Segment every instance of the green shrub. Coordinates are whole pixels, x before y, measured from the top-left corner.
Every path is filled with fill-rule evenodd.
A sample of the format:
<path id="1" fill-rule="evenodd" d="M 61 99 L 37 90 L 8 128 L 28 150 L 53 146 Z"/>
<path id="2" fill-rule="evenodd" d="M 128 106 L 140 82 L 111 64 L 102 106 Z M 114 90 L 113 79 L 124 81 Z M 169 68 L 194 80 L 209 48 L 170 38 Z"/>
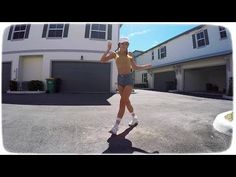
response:
<path id="1" fill-rule="evenodd" d="M 39 91 L 37 90 L 42 91 L 44 90 L 44 85 L 42 81 L 37 80 L 33 80 L 29 82 L 28 83 L 28 90 L 31 91 Z"/>
<path id="2" fill-rule="evenodd" d="M 225 119 L 230 120 L 228 121 L 233 121 L 233 113 L 234 112 L 230 113 L 226 115 L 225 114 Z"/>
<path id="3" fill-rule="evenodd" d="M 17 81 L 13 80 L 10 80 L 9 87 L 10 91 L 17 91 Z"/>

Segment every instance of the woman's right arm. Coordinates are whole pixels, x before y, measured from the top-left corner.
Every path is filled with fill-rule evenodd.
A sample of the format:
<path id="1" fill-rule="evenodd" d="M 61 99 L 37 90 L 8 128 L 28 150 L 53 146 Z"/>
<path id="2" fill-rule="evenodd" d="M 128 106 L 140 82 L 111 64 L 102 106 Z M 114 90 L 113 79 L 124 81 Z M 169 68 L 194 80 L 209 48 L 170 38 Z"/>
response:
<path id="1" fill-rule="evenodd" d="M 110 60 L 111 59 L 115 58 L 115 53 L 113 52 L 108 55 L 109 52 L 111 48 L 112 44 L 111 42 L 108 42 L 108 46 L 107 50 L 102 56 L 100 60 L 103 64 L 104 63 Z"/>

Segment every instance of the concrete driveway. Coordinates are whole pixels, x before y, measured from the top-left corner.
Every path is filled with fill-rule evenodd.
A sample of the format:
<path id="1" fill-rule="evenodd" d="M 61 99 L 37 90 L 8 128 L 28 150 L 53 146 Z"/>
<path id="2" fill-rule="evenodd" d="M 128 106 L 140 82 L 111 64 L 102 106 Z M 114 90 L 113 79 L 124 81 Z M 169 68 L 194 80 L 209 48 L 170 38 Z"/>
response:
<path id="1" fill-rule="evenodd" d="M 127 110 L 121 123 L 118 136 L 112 136 L 108 132 L 114 123 L 118 109 L 120 96 L 117 94 L 75 94 L 67 95 L 63 94 L 41 95 L 36 96 L 30 95 L 13 96 L 3 95 L 2 114 L 3 143 L 6 150 L 10 152 L 19 153 L 62 153 L 85 154 L 111 154 L 115 153 L 142 154 L 151 153 L 155 154 L 178 153 L 215 153 L 225 151 L 230 147 L 231 141 L 231 137 L 218 132 L 213 127 L 213 121 L 218 114 L 233 109 L 233 102 L 228 100 L 205 98 L 193 96 L 144 90 L 136 90 L 136 94 L 132 94 L 130 99 L 139 118 L 139 125 L 136 127 L 128 127 L 128 123 L 130 118 Z M 72 100 L 73 100 L 70 104 L 66 104 Z"/>

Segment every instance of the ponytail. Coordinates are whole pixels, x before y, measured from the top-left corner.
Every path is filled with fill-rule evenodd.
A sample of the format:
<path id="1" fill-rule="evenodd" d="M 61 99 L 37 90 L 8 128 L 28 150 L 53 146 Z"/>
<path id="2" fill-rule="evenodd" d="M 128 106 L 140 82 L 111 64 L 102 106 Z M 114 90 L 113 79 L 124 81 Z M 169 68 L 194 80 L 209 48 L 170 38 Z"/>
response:
<path id="1" fill-rule="evenodd" d="M 115 52 L 118 51 L 119 47 L 120 49 L 120 43 L 118 43 L 118 46 L 116 50 L 115 51 Z M 128 50 L 127 48 L 125 53 L 126 53 L 127 56 L 128 54 Z"/>
<path id="2" fill-rule="evenodd" d="M 116 50 L 115 49 L 115 53 L 120 47 L 120 43 L 118 43 L 118 46 Z"/>

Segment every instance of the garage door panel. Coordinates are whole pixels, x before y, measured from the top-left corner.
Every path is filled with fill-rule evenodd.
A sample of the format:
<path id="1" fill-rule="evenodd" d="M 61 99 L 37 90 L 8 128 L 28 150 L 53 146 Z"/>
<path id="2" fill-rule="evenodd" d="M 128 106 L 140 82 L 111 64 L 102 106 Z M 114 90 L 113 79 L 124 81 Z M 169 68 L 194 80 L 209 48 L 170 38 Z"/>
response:
<path id="1" fill-rule="evenodd" d="M 176 89 L 174 88 L 169 88 L 170 86 L 173 87 L 170 85 L 171 86 L 167 85 L 167 82 L 174 82 L 175 78 L 175 72 L 173 71 L 170 72 L 156 73 L 154 75 L 154 89 L 160 91 L 168 91 L 168 89 Z"/>
<path id="2" fill-rule="evenodd" d="M 62 62 L 58 61 L 52 63 L 52 75 L 53 77 L 57 77 L 62 79 L 61 91 L 64 92 L 110 92 L 110 63 L 106 63 L 84 62 Z"/>
<path id="3" fill-rule="evenodd" d="M 219 91 L 223 92 L 224 89 L 226 89 L 226 66 L 224 65 L 220 66 L 215 66 L 200 68 L 188 69 L 184 70 L 184 91 L 197 91 L 202 92 L 207 91 L 207 89 L 206 84 L 209 83 L 218 87 Z"/>
<path id="4" fill-rule="evenodd" d="M 5 62 L 7 63 L 2 63 L 2 92 L 6 92 L 9 88 L 9 83 L 11 79 L 11 63 L 9 62 Z"/>

